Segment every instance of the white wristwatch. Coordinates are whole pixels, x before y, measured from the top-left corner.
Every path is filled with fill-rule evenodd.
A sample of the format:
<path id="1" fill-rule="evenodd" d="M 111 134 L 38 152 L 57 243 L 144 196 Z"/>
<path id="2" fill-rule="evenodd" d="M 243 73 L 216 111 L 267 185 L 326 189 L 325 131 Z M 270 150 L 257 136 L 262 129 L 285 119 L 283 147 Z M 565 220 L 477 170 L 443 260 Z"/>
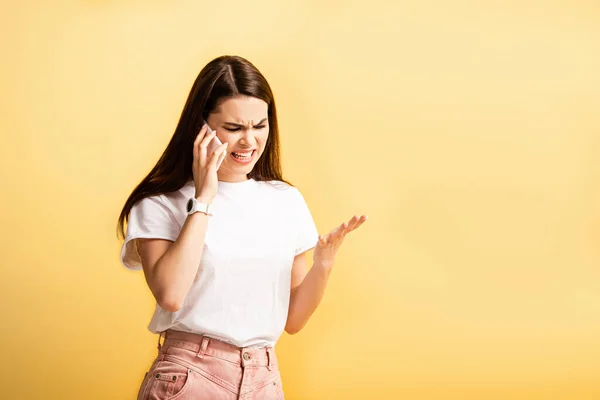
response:
<path id="1" fill-rule="evenodd" d="M 209 204 L 202 203 L 198 201 L 195 197 L 192 197 L 188 200 L 187 205 L 187 212 L 188 216 L 196 212 L 201 212 L 207 214 L 208 216 L 212 216 L 211 208 Z"/>

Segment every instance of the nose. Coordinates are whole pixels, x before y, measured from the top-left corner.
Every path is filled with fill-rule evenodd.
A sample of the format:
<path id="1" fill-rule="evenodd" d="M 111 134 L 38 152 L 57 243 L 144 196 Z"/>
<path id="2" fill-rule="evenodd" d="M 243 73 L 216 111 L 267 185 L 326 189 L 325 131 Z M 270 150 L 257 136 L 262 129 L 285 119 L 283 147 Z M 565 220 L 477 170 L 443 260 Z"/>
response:
<path id="1" fill-rule="evenodd" d="M 242 130 L 242 134 L 240 138 L 240 142 L 245 143 L 249 145 L 253 145 L 255 142 L 254 130 L 249 128 L 248 129 L 244 129 Z"/>

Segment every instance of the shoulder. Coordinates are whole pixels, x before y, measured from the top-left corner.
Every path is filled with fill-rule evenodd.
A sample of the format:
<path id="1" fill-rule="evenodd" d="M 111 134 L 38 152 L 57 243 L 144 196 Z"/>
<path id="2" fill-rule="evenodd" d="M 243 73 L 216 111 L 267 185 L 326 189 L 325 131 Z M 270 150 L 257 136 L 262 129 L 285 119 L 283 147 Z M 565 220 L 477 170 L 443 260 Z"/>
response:
<path id="1" fill-rule="evenodd" d="M 137 221 L 138 224 L 144 224 L 153 223 L 157 221 L 168 221 L 173 219 L 173 207 L 163 194 L 155 194 L 143 198 L 136 202 L 133 206 L 130 213 L 130 222 Z"/>
<path id="2" fill-rule="evenodd" d="M 189 182 L 177 190 L 172 192 L 168 192 L 158 195 L 156 201 L 160 202 L 164 207 L 168 208 L 171 212 L 176 212 L 184 208 L 189 198 L 193 196 L 195 189 L 192 181 L 190 184 Z"/>
<path id="3" fill-rule="evenodd" d="M 289 184 L 285 182 L 274 180 L 269 181 L 260 181 L 259 184 L 261 188 L 264 192 L 269 193 L 275 196 L 292 200 L 302 198 L 302 195 L 298 188 Z"/>
<path id="4" fill-rule="evenodd" d="M 262 184 L 265 186 L 265 191 L 270 191 L 271 193 L 269 196 L 274 202 L 270 204 L 277 204 L 287 212 L 298 213 L 303 213 L 308 207 L 307 201 L 300 189 L 284 182 L 278 181 L 267 181 Z"/>
<path id="5" fill-rule="evenodd" d="M 164 208 L 165 206 L 164 200 L 162 199 L 163 195 L 161 194 L 157 194 L 151 195 L 138 200 L 133 206 L 132 209 L 136 209 L 145 210 L 156 208 Z"/>
<path id="6" fill-rule="evenodd" d="M 190 189 L 187 185 L 176 191 L 150 195 L 140 200 L 133 206 L 132 210 L 136 210 L 145 214 L 168 214 L 177 217 L 180 212 L 185 209 L 185 205 L 190 196 L 193 194 L 193 187 Z"/>

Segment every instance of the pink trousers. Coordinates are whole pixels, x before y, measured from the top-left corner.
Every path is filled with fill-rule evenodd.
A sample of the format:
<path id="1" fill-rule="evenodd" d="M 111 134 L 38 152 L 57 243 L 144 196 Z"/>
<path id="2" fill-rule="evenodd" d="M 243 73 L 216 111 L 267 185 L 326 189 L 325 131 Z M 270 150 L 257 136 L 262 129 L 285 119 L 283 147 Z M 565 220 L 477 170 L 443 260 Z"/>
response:
<path id="1" fill-rule="evenodd" d="M 137 400 L 230 400 L 239 399 L 284 400 L 284 395 L 276 356 L 273 347 L 262 348 L 252 347 L 242 348 L 196 334 L 167 329 L 163 345 L 160 341 L 162 332 L 158 339 L 158 356 L 153 362 L 143 381 L 138 393 Z"/>

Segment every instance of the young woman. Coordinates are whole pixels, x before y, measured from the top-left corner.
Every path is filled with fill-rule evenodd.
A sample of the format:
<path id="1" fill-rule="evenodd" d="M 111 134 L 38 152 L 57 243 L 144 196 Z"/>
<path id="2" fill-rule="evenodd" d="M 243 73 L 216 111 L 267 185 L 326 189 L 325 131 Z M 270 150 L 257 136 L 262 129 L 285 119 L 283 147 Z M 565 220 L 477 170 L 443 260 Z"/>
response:
<path id="1" fill-rule="evenodd" d="M 319 235 L 305 200 L 298 190 L 282 178 L 276 110 L 273 94 L 264 76 L 247 60 L 234 56 L 222 56 L 211 61 L 199 74 L 191 90 L 172 139 L 156 165 L 129 196 L 119 218 L 119 231 L 124 240 L 120 260 L 128 269 L 143 269 L 146 281 L 157 302 L 148 330 L 158 334 L 158 354 L 141 384 L 137 399 L 284 399 L 274 346 L 284 330 L 292 335 L 302 329 L 320 302 L 338 250 L 345 236 L 364 222 L 367 216 L 355 216 L 326 235 Z M 305 252 L 314 248 L 312 268 L 307 272 Z"/>

